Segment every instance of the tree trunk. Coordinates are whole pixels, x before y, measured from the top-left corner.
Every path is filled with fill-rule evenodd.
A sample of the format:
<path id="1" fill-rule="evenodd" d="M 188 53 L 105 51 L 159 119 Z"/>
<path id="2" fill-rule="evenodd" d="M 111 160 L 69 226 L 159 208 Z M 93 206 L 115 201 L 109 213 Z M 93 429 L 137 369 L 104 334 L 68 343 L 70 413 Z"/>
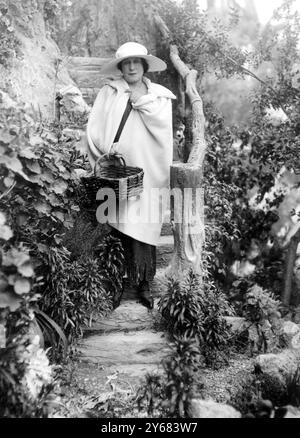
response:
<path id="1" fill-rule="evenodd" d="M 202 100 L 197 90 L 196 84 L 197 74 L 197 70 L 190 70 L 182 60 L 179 55 L 177 46 L 170 43 L 171 39 L 169 30 L 164 22 L 159 15 L 155 15 L 154 20 L 170 50 L 170 58 L 173 65 L 180 76 L 185 83 L 186 91 L 192 111 L 191 110 L 192 122 L 192 147 L 187 162 L 176 164 L 171 167 L 171 190 L 179 194 L 177 201 L 173 196 L 171 206 L 171 219 L 173 228 L 174 240 L 174 255 L 171 263 L 168 269 L 168 274 L 180 279 L 186 271 L 191 268 L 200 275 L 202 270 L 201 261 L 204 238 L 204 207 L 202 185 L 202 167 L 204 159 L 206 147 L 206 143 L 204 135 L 205 120 L 203 110 Z"/>
<path id="2" fill-rule="evenodd" d="M 287 256 L 285 265 L 284 276 L 284 286 L 282 294 L 282 303 L 288 306 L 290 303 L 292 291 L 293 271 L 295 263 L 297 250 L 298 246 L 300 242 L 300 227 L 291 239 L 289 244 Z"/>

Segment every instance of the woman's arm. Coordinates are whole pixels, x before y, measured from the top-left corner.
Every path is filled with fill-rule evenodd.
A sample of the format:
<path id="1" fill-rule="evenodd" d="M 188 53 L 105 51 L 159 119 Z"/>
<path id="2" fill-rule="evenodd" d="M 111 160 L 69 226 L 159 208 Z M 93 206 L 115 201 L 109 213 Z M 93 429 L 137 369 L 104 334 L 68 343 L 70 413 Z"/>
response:
<path id="1" fill-rule="evenodd" d="M 109 85 L 104 85 L 100 90 L 96 98 L 89 116 L 86 132 L 87 138 L 87 142 L 86 146 L 89 159 L 92 167 L 94 167 L 96 160 L 105 152 L 101 148 L 101 129 L 102 129 L 100 121 L 105 111 L 105 108 L 110 98 L 113 91 Z"/>

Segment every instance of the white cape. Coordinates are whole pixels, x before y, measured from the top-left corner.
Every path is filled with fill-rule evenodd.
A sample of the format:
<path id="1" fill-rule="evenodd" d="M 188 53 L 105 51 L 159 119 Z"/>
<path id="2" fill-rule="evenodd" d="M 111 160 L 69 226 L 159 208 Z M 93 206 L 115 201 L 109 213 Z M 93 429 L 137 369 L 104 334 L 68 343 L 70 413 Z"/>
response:
<path id="1" fill-rule="evenodd" d="M 172 92 L 163 86 L 153 83 L 149 79 L 144 78 L 149 93 L 141 97 L 132 106 L 133 108 L 125 124 L 118 143 L 112 144 L 127 103 L 130 91 L 128 84 L 124 79 L 120 79 L 108 81 L 100 91 L 96 99 L 89 117 L 87 128 L 87 149 L 90 162 L 93 168 L 97 158 L 104 154 L 114 152 L 120 153 L 125 159 L 127 166 L 139 166 L 144 169 L 143 192 L 139 199 L 130 199 L 126 207 L 124 203 L 120 205 L 119 216 L 116 217 L 114 209 L 108 209 L 107 222 L 123 233 L 143 242 L 156 246 L 159 238 L 163 219 L 168 203 L 158 202 L 158 189 L 164 189 L 168 192 L 169 186 L 170 168 L 173 156 L 172 99 L 176 98 Z M 98 221 L 105 208 L 105 202 L 97 214 Z M 159 213 L 158 208 L 162 209 Z"/>

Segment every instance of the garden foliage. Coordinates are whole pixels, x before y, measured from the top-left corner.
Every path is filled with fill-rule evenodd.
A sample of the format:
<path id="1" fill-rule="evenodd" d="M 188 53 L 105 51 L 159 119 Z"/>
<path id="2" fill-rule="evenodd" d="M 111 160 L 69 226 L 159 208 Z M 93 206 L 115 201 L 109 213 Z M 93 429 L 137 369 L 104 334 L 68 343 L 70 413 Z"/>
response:
<path id="1" fill-rule="evenodd" d="M 64 245 L 72 233 L 73 226 L 80 209 L 80 175 L 86 171 L 86 160 L 75 148 L 76 140 L 65 134 L 62 126 L 56 124 L 50 125 L 40 119 L 38 114 L 23 106 L 6 108 L 2 106 L 0 116 L 0 238 L 1 245 L 0 262 L 0 317 L 1 333 L 5 335 L 1 340 L 2 353 L 4 367 L 1 391 L 6 388 L 11 399 L 16 401 L 15 415 L 12 406 L 2 415 L 13 416 L 22 416 L 28 414 L 26 386 L 16 386 L 14 379 L 21 381 L 26 369 L 13 364 L 19 360 L 13 349 L 10 366 L 6 362 L 10 342 L 15 342 L 14 348 L 18 349 L 18 345 L 28 342 L 28 314 L 35 316 L 44 332 L 45 345 L 51 347 L 47 352 L 48 356 L 55 360 L 59 359 L 61 346 L 65 348 L 65 334 L 71 344 L 82 332 L 82 326 L 90 324 L 93 316 L 106 314 L 120 298 L 122 272 L 123 250 L 119 241 L 111 236 L 98 233 L 97 245 L 91 251 L 72 253 Z M 54 383 L 49 377 L 49 384 L 41 385 L 37 405 L 33 404 L 31 416 L 48 415 L 46 411 L 42 414 L 42 393 Z M 8 377 L 14 368 L 15 374 L 12 380 Z M 22 333 L 18 329 L 20 323 L 23 327 Z M 28 349 L 34 354 L 33 347 Z M 19 322 L 15 325 L 16 317 Z"/>
<path id="2" fill-rule="evenodd" d="M 172 352 L 163 362 L 164 375 L 148 374 L 137 393 L 137 403 L 140 410 L 146 410 L 149 417 L 165 417 L 184 418 L 188 417 L 190 402 L 195 392 L 195 373 L 199 370 L 200 360 L 199 348 L 196 342 L 185 336 L 181 337 L 174 336 L 174 340 L 171 346 Z"/>
<path id="3" fill-rule="evenodd" d="M 191 269 L 182 282 L 169 280 L 167 293 L 159 300 L 158 306 L 161 313 L 166 322 L 169 333 L 173 336 L 178 336 L 198 342 L 199 350 L 207 366 L 216 367 L 225 362 L 227 362 L 230 333 L 230 329 L 224 317 L 232 315 L 233 311 L 228 302 L 226 296 L 211 283 L 209 282 L 202 287 L 198 277 Z"/>

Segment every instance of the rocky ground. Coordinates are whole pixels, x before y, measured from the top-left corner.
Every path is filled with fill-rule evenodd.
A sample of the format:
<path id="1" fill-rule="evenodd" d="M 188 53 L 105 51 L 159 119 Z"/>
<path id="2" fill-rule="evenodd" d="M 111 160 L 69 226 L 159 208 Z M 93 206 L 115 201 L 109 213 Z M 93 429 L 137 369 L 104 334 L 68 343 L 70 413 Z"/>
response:
<path id="1" fill-rule="evenodd" d="M 147 373 L 162 373 L 161 361 L 169 353 L 169 342 L 165 333 L 160 329 L 156 297 L 155 307 L 151 312 L 133 299 L 126 300 L 107 318 L 94 322 L 92 328 L 86 330 L 82 339 L 78 344 L 76 358 L 72 360 L 66 378 L 66 384 L 63 388 L 62 407 L 56 415 L 60 416 L 75 417 L 89 415 L 90 411 L 97 409 L 98 415 L 119 416 L 138 417 L 146 415 L 138 411 L 136 403 L 136 393 Z M 241 379 L 253 368 L 253 361 L 237 356 L 230 361 L 229 366 L 218 370 L 210 370 L 206 369 L 201 372 L 201 384 L 205 382 L 203 395 L 218 402 L 227 403 L 237 385 L 237 380 Z"/>
<path id="2" fill-rule="evenodd" d="M 154 310 L 148 310 L 139 303 L 134 289 L 127 288 L 120 304 L 107 318 L 95 319 L 91 327 L 85 329 L 83 337 L 78 343 L 74 356 L 64 369 L 63 376 L 61 405 L 54 413 L 54 417 L 66 417 L 73 418 L 90 416 L 123 418 L 128 417 L 138 418 L 148 416 L 145 412 L 139 411 L 137 407 L 137 392 L 148 373 L 162 373 L 162 360 L 170 351 L 170 343 L 162 327 L 157 305 L 161 291 L 165 289 L 165 269 L 172 255 L 172 242 L 170 236 L 162 236 L 161 244 L 158 250 L 159 269 L 151 288 L 155 298 Z M 193 403 L 191 415 L 195 418 L 238 418 L 242 415 L 230 406 L 235 398 L 243 398 L 244 384 L 251 378 L 255 369 L 259 369 L 266 374 L 279 379 L 285 379 L 296 372 L 299 367 L 300 347 L 300 325 L 286 320 L 284 328 L 288 348 L 276 354 L 263 354 L 251 358 L 248 353 L 232 352 L 228 365 L 216 370 L 206 368 L 202 369 L 198 377 L 199 383 L 199 393 Z M 234 333 L 243 330 L 244 318 L 228 318 Z M 300 413 L 292 411 L 292 416 L 300 417 Z"/>

